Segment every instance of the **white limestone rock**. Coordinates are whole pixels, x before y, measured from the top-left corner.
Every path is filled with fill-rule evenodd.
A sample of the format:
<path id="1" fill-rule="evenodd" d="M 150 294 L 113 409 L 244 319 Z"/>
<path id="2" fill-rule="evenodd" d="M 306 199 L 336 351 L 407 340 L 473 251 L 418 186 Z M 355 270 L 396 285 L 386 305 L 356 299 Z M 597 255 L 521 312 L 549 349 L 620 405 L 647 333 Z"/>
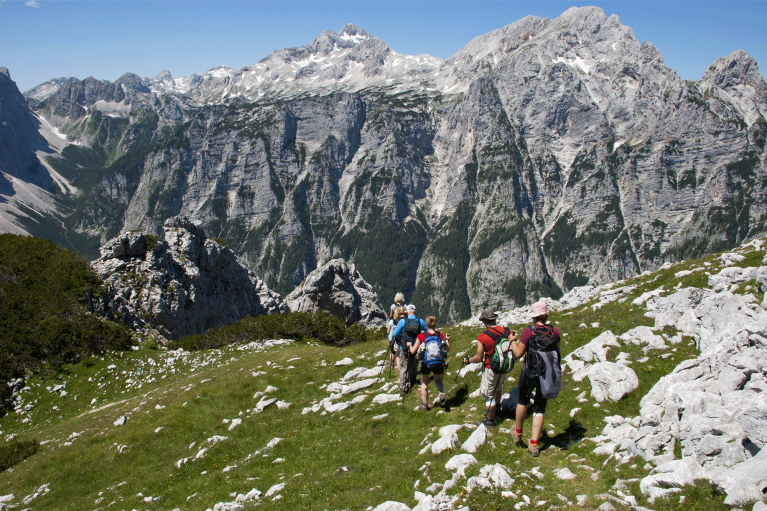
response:
<path id="1" fill-rule="evenodd" d="M 406 505 L 405 504 L 393 501 L 386 501 L 373 509 L 373 511 L 411 511 L 411 508 Z"/>
<path id="2" fill-rule="evenodd" d="M 554 470 L 554 476 L 561 480 L 569 480 L 578 477 L 571 471 L 566 467 L 565 467 L 558 470 Z"/>
<path id="3" fill-rule="evenodd" d="M 276 403 L 278 399 L 274 398 L 270 398 L 268 399 L 263 399 L 257 403 L 256 408 L 255 406 L 254 411 L 255 413 L 259 413 L 263 412 L 266 408 Z"/>
<path id="4" fill-rule="evenodd" d="M 446 470 L 463 472 L 467 466 L 478 463 L 476 459 L 473 455 L 469 454 L 459 454 L 452 457 L 446 462 L 445 467 Z"/>
<path id="5" fill-rule="evenodd" d="M 257 276 L 245 268 L 230 249 L 208 238 L 202 228 L 187 217 L 172 217 L 163 224 L 164 236 L 152 250 L 148 250 L 145 236 L 137 232 L 124 233 L 101 246 L 101 257 L 90 264 L 107 285 L 105 294 L 94 306 L 95 312 L 110 319 L 119 316 L 126 325 L 147 335 L 160 335 L 169 339 L 177 339 L 189 334 L 201 334 L 217 324 L 231 324 L 247 316 L 287 312 L 288 308 L 279 295 L 271 292 Z"/>
<path id="6" fill-rule="evenodd" d="M 643 352 L 646 353 L 651 350 L 662 350 L 668 348 L 663 337 L 656 335 L 651 327 L 643 326 L 638 326 L 626 332 L 619 337 L 625 342 L 637 345 L 643 345 Z"/>
<path id="7" fill-rule="evenodd" d="M 333 259 L 308 274 L 302 283 L 293 290 L 285 299 L 291 311 L 296 311 L 313 313 L 320 310 L 339 318 L 348 325 L 357 323 L 368 328 L 377 328 L 386 325 L 387 317 L 372 286 L 365 281 L 357 270 L 355 264 L 348 264 L 344 259 Z"/>
<path id="8" fill-rule="evenodd" d="M 718 274 L 709 276 L 708 283 L 714 290 L 724 290 L 734 284 L 741 284 L 747 281 L 755 279 L 757 274 L 757 267 L 751 267 L 744 268 L 736 267 L 726 267 L 719 272 Z"/>
<path id="9" fill-rule="evenodd" d="M 767 445 L 767 393 L 761 393 L 753 398 L 737 416 L 737 422 L 741 427 L 746 438 L 761 449 L 764 449 Z"/>
<path id="10" fill-rule="evenodd" d="M 463 425 L 447 425 L 443 426 L 439 429 L 438 436 L 442 437 L 456 433 L 463 428 Z"/>
<path id="11" fill-rule="evenodd" d="M 466 441 L 461 445 L 461 449 L 469 453 L 475 453 L 481 445 L 482 446 L 486 441 L 488 432 L 484 424 L 480 424 L 472 433 Z"/>
<path id="12" fill-rule="evenodd" d="M 503 466 L 495 463 L 487 476 L 488 479 L 494 487 L 503 490 L 511 488 L 514 482 L 514 481 Z"/>
<path id="13" fill-rule="evenodd" d="M 588 376 L 592 387 L 591 394 L 598 402 L 603 402 L 608 399 L 612 401 L 617 402 L 638 387 L 639 383 L 635 372 L 630 368 L 623 365 L 610 362 L 599 362 L 590 366 Z"/>
<path id="14" fill-rule="evenodd" d="M 436 455 L 446 450 L 455 450 L 459 441 L 458 436 L 454 433 L 440 438 L 434 442 L 431 448 L 432 453 Z"/>
<path id="15" fill-rule="evenodd" d="M 569 366 L 572 371 L 576 371 L 582 368 L 584 363 L 599 362 L 603 362 L 607 360 L 607 353 L 611 347 L 621 347 L 616 337 L 609 329 L 598 336 L 585 345 L 581 347 L 564 357 L 563 362 Z M 582 362 L 572 364 L 578 361 Z"/>
<path id="16" fill-rule="evenodd" d="M 383 404 L 397 401 L 401 399 L 401 396 L 398 394 L 387 394 L 379 394 L 375 396 L 372 400 L 372 404 Z"/>
<path id="17" fill-rule="evenodd" d="M 264 496 L 264 498 L 268 498 L 280 492 L 285 488 L 286 484 L 284 483 L 279 483 L 270 487 L 269 489 Z"/>

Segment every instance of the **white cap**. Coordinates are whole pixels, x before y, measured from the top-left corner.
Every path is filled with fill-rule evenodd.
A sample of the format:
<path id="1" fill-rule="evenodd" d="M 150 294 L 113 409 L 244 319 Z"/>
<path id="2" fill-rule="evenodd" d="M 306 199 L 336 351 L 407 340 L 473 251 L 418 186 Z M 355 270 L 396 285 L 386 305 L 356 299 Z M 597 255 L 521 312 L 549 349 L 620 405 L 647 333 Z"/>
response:
<path id="1" fill-rule="evenodd" d="M 416 309 L 415 305 L 411 304 L 410 304 L 406 306 L 406 311 L 415 311 Z"/>

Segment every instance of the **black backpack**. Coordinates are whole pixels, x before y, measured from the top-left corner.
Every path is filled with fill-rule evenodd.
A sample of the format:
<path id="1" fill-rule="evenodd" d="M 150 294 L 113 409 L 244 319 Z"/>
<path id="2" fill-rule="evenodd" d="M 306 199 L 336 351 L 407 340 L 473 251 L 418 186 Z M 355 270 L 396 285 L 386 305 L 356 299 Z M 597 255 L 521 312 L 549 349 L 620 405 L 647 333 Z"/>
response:
<path id="1" fill-rule="evenodd" d="M 413 317 L 406 317 L 404 321 L 405 321 L 403 328 L 401 332 L 401 336 L 398 340 L 398 342 L 403 349 L 406 349 L 408 341 L 413 345 L 415 345 L 417 336 L 421 331 L 420 319 Z"/>
<path id="2" fill-rule="evenodd" d="M 553 326 L 548 325 L 534 325 L 529 327 L 531 337 L 527 350 L 540 352 L 553 351 L 557 350 L 556 346 L 557 340 L 554 334 Z"/>

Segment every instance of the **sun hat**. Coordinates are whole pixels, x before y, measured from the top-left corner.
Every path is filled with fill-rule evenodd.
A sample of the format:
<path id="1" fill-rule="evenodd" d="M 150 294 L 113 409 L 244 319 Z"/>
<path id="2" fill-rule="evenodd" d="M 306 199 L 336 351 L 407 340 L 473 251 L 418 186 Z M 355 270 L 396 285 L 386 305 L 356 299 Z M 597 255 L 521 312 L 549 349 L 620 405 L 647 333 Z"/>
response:
<path id="1" fill-rule="evenodd" d="M 480 314 L 479 319 L 480 321 L 484 320 L 488 320 L 492 321 L 496 320 L 498 316 L 495 313 L 492 309 L 486 309 Z"/>
<path id="2" fill-rule="evenodd" d="M 532 305 L 530 312 L 530 316 L 534 318 L 540 317 L 548 314 L 547 309 L 547 304 L 544 302 L 537 302 Z"/>

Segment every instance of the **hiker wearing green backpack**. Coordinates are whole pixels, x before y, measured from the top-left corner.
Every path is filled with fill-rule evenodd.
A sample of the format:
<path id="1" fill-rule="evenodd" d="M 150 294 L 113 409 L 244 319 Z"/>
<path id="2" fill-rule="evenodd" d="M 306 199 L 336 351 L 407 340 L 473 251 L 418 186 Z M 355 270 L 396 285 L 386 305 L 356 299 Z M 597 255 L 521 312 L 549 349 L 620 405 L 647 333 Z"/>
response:
<path id="1" fill-rule="evenodd" d="M 480 314 L 479 319 L 487 329 L 477 337 L 477 353 L 473 356 L 464 358 L 464 364 L 483 362 L 482 378 L 480 388 L 480 394 L 485 400 L 486 406 L 483 424 L 487 427 L 497 426 L 496 410 L 503 394 L 503 381 L 515 362 L 510 349 L 510 341 L 516 339 L 516 333 L 496 324 L 497 316 L 493 310 L 487 309 Z"/>
<path id="2" fill-rule="evenodd" d="M 428 329 L 424 321 L 415 316 L 416 307 L 411 304 L 406 307 L 407 316 L 399 321 L 393 332 L 393 338 L 399 346 L 398 356 L 399 366 L 399 381 L 400 391 L 404 396 L 416 382 L 416 374 L 417 362 L 415 354 L 411 352 L 411 348 L 416 344 L 418 334 Z"/>
<path id="3" fill-rule="evenodd" d="M 444 405 L 445 401 L 443 382 L 447 352 L 450 348 L 449 343 L 450 335 L 436 331 L 437 321 L 433 314 L 425 317 L 426 331 L 418 334 L 416 343 L 411 349 L 411 353 L 416 354 L 421 361 L 420 371 L 421 375 L 421 390 L 422 402 L 420 406 L 421 410 L 429 411 L 428 396 L 429 375 L 433 373 L 435 385 L 439 393 L 440 405 Z"/>
<path id="4" fill-rule="evenodd" d="M 524 445 L 522 439 L 523 427 L 533 390 L 536 390 L 532 406 L 533 417 L 531 437 L 527 451 L 534 457 L 539 456 L 540 450 L 538 443 L 544 423 L 544 416 L 547 400 L 556 398 L 561 388 L 560 343 L 560 333 L 555 326 L 547 324 L 548 320 L 547 306 L 545 302 L 539 302 L 532 305 L 530 314 L 534 324 L 523 331 L 521 339 L 511 345 L 514 355 L 518 358 L 527 353 L 523 369 L 519 378 L 519 399 L 516 410 L 516 426 L 512 433 L 512 439 L 517 446 Z"/>

